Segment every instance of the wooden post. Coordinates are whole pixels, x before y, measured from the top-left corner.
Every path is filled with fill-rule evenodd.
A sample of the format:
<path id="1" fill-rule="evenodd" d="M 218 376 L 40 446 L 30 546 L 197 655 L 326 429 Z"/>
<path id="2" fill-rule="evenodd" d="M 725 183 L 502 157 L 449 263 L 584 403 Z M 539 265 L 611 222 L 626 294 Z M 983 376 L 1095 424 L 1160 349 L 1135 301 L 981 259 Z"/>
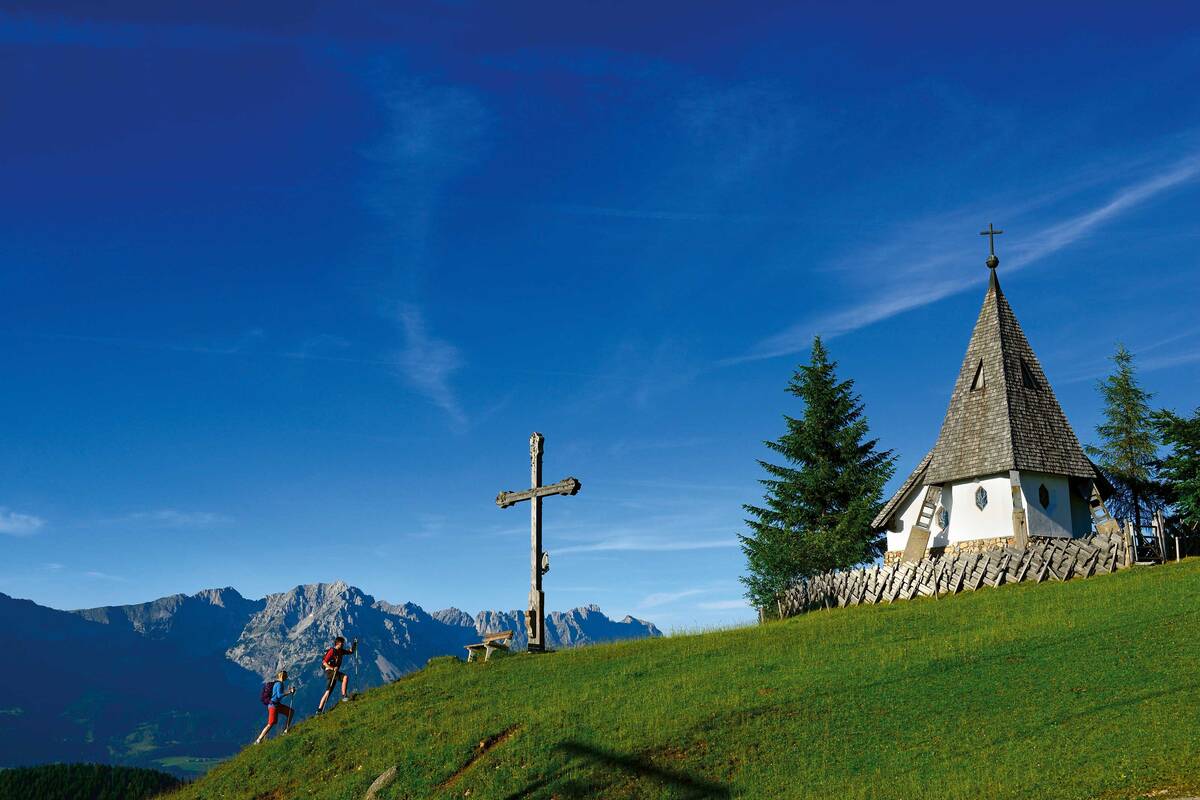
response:
<path id="1" fill-rule="evenodd" d="M 1176 559 L 1177 564 L 1181 560 L 1180 551 L 1180 547 L 1179 536 L 1175 534 L 1174 539 L 1175 541 Z"/>
<path id="2" fill-rule="evenodd" d="M 531 589 L 529 599 L 529 637 L 528 650 L 532 652 L 545 650 L 545 635 L 544 594 L 542 587 L 541 559 L 542 555 L 542 497 L 536 494 L 531 500 Z M 542 468 L 544 445 L 544 437 L 536 431 L 530 436 L 531 486 L 536 488 L 542 486 Z"/>
<path id="3" fill-rule="evenodd" d="M 1022 490 L 1019 470 L 1010 470 L 1010 482 L 1012 497 L 1012 525 L 1013 537 L 1012 546 L 1017 549 L 1022 549 L 1026 547 L 1029 541 L 1027 520 L 1023 502 Z"/>
<path id="4" fill-rule="evenodd" d="M 1154 513 L 1153 520 L 1154 527 L 1159 544 L 1162 563 L 1167 563 L 1168 555 L 1166 548 L 1167 544 L 1166 531 L 1166 521 L 1161 509 L 1156 509 Z"/>

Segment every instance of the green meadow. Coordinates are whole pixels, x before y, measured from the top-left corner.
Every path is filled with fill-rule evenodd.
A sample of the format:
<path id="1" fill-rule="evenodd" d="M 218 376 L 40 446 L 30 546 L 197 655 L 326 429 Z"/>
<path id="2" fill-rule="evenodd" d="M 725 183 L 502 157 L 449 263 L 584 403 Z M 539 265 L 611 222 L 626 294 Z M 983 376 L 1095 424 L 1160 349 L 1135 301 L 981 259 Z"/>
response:
<path id="1" fill-rule="evenodd" d="M 1200 558 L 1176 564 L 1063 583 L 1006 586 L 942 599 L 824 611 L 767 625 L 592 647 L 543 655 L 518 654 L 470 665 L 448 658 L 297 727 L 212 769 L 171 798 L 361 798 L 378 775 L 395 765 L 396 777 L 380 798 L 942 798 L 1100 798 L 1169 797 L 1200 791 Z"/>

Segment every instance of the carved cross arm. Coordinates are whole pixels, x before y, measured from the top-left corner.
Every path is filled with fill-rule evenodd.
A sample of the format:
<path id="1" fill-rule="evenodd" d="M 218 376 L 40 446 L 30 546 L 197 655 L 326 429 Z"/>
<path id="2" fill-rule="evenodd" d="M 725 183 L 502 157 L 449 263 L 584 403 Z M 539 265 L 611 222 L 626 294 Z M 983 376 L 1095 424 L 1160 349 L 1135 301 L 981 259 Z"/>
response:
<path id="1" fill-rule="evenodd" d="M 538 497 L 543 497 L 557 495 L 564 495 L 569 496 L 577 494 L 581 487 L 580 481 L 572 476 L 553 484 L 517 492 L 500 492 L 495 501 L 500 508 L 506 508 L 523 501 Z"/>

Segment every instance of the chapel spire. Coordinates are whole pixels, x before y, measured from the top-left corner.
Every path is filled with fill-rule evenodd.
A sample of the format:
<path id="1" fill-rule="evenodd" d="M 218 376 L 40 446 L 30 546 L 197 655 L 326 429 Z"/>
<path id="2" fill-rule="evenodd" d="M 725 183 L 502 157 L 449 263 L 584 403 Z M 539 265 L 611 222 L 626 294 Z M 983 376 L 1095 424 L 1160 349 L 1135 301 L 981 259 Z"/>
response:
<path id="1" fill-rule="evenodd" d="M 985 262 L 990 272 L 989 281 L 989 285 L 993 286 L 997 285 L 996 270 L 1000 262 L 995 253 L 994 240 L 995 235 L 1004 234 L 1004 230 L 995 230 L 993 224 L 989 222 L 988 229 L 980 232 L 980 236 L 989 236 L 989 255 Z"/>
<path id="2" fill-rule="evenodd" d="M 1042 368 L 995 276 L 999 260 L 994 251 L 994 236 L 1003 233 L 990 224 L 981 234 L 989 237 L 989 285 L 956 382 L 940 434 L 930 457 L 926 482 L 939 483 L 1012 470 L 1027 470 L 1092 479 L 1095 474 L 1054 394 Z"/>

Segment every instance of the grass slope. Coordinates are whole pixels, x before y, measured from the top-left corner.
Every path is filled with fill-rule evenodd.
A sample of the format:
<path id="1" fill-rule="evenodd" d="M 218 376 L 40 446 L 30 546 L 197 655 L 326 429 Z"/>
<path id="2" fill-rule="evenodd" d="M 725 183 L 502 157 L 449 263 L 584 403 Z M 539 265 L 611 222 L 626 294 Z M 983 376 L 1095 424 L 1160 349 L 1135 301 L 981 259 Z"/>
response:
<path id="1" fill-rule="evenodd" d="M 1200 704 L 1195 700 L 1200 671 L 1200 558 L 1182 563 L 1061 584 L 1007 586 L 949 598 L 828 611 L 758 627 L 586 648 L 541 656 L 514 655 L 482 665 L 438 658 L 428 668 L 294 729 L 288 736 L 247 750 L 171 798 L 362 798 L 377 775 L 396 764 L 397 776 L 382 798 L 1005 798 L 1127 798 L 1158 790 L 1200 790 Z"/>

